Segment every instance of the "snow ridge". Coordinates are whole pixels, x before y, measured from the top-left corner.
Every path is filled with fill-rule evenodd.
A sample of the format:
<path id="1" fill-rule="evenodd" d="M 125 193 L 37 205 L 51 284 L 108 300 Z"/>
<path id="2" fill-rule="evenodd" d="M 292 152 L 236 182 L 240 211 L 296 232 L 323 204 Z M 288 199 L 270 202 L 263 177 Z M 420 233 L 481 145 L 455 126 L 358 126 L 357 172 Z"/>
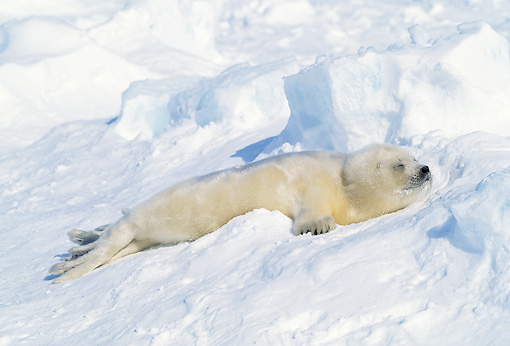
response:
<path id="1" fill-rule="evenodd" d="M 0 2 L 0 173 L 0 269 L 0 345 L 237 345 L 254 343 L 273 345 L 506 345 L 510 339 L 510 230 L 510 119 L 509 4 L 498 1 L 481 2 L 363 1 L 341 6 L 333 1 L 178 1 L 151 0 L 142 2 L 92 1 L 85 8 L 80 1 Z M 47 271 L 71 246 L 64 233 L 74 227 L 90 229 L 116 220 L 126 208 L 179 181 L 283 152 L 305 150 L 337 150 L 350 152 L 374 141 L 404 145 L 433 172 L 434 184 L 426 197 L 402 211 L 357 224 L 340 227 L 324 236 L 292 236 L 290 220 L 280 213 L 259 209 L 230 221 L 226 226 L 194 242 L 155 248 L 119 260 L 70 283 L 52 285 Z"/>

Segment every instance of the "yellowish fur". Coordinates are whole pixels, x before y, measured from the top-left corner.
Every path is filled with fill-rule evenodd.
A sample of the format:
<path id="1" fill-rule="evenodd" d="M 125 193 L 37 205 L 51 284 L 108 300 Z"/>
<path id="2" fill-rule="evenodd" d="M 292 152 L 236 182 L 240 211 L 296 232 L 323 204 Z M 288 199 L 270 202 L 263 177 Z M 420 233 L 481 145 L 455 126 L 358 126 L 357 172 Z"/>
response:
<path id="1" fill-rule="evenodd" d="M 221 227 L 233 218 L 259 208 L 278 210 L 294 220 L 294 233 L 298 235 L 308 232 L 315 234 L 325 233 L 335 228 L 336 224 L 344 225 L 362 221 L 404 208 L 415 200 L 423 185 L 417 188 L 410 183 L 424 166 L 417 163 L 408 152 L 399 147 L 384 145 L 374 145 L 351 155 L 321 152 L 306 152 L 280 155 L 244 166 L 215 173 L 187 181 L 163 191 L 130 211 L 116 223 L 108 227 L 102 236 L 91 244 L 75 248 L 80 255 L 80 248 L 90 252 L 54 265 L 49 271 L 54 274 L 62 274 L 54 283 L 75 279 L 101 265 L 130 254 L 158 244 L 172 244 L 182 241 L 194 240 Z M 430 181 L 430 174 L 422 174 L 423 181 Z"/>

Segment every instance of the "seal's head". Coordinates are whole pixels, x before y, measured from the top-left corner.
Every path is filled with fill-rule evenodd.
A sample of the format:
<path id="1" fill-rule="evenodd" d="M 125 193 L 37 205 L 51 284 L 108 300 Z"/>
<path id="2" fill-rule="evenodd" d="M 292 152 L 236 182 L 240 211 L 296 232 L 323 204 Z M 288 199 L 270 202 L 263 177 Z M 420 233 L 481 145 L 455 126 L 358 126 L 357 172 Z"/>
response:
<path id="1" fill-rule="evenodd" d="M 357 208 L 366 212 L 380 215 L 386 213 L 395 211 L 403 208 L 415 201 L 422 190 L 431 185 L 432 177 L 429 167 L 419 163 L 408 151 L 401 147 L 390 145 L 372 145 L 348 155 L 344 164 L 342 181 L 348 197 Z"/>

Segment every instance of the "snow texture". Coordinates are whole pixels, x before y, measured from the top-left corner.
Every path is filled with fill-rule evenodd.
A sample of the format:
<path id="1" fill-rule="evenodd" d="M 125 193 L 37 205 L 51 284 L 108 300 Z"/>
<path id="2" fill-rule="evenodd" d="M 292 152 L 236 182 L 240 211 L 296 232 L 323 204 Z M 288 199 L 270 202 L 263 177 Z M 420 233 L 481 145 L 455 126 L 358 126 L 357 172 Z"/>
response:
<path id="1" fill-rule="evenodd" d="M 78 1 L 0 1 L 0 233 L 0 345 L 508 345 L 510 336 L 510 61 L 508 48 L 510 4 L 504 1 L 360 1 L 348 3 L 324 0 L 198 1 Z M 153 248 L 107 265 L 75 281 L 53 286 L 47 269 L 62 258 L 71 245 L 65 234 L 71 228 L 91 229 L 119 219 L 122 210 L 181 180 L 284 152 L 304 150 L 334 150 L 350 152 L 372 142 L 402 144 L 431 169 L 435 181 L 427 196 L 404 210 L 361 223 L 344 226 L 322 236 L 292 236 L 290 219 L 278 212 L 257 210 L 236 218 L 218 230 L 194 242 Z"/>

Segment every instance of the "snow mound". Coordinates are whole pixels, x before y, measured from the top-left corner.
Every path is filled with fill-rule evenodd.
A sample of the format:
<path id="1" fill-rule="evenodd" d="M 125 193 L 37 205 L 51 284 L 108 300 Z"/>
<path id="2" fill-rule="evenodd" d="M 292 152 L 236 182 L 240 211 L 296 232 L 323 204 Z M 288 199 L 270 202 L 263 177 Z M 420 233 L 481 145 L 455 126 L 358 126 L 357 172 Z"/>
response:
<path id="1" fill-rule="evenodd" d="M 151 0 L 146 3 L 142 2 L 126 3 L 123 9 L 114 14 L 108 22 L 91 30 L 91 34 L 100 44 L 109 48 L 121 55 L 142 62 L 151 60 L 143 51 L 148 49 L 153 52 L 157 48 L 158 55 L 166 56 L 172 50 L 181 52 L 191 56 L 202 57 L 206 60 L 219 62 L 223 60 L 216 48 L 215 37 L 218 17 L 221 13 L 224 1 L 207 0 L 195 1 L 179 1 Z"/>
<path id="2" fill-rule="evenodd" d="M 438 130 L 446 136 L 452 138 L 479 130 L 501 135 L 510 135 L 510 127 L 506 126 L 510 101 L 510 64 L 507 41 L 484 22 L 459 25 L 458 34 L 436 41 L 430 46 L 425 45 L 428 39 L 422 28 L 414 27 L 410 30 L 414 45 L 397 48 L 393 47 L 380 53 L 370 49 L 359 52 L 358 56 L 345 57 L 320 61 L 297 74 L 285 78 L 285 91 L 292 115 L 286 128 L 267 150 L 272 150 L 287 142 L 293 145 L 300 142 L 303 148 L 349 151 L 373 142 L 407 142 L 412 136 Z"/>
<path id="3" fill-rule="evenodd" d="M 446 203 L 450 216 L 444 227 L 439 230 L 429 231 L 433 233 L 439 231 L 436 236 L 448 239 L 452 245 L 464 251 L 476 254 L 490 253 L 494 257 L 491 262 L 494 269 L 499 270 L 503 267 L 508 266 L 509 255 L 506 251 L 507 246 L 510 242 L 510 235 L 507 231 L 507 226 L 510 219 L 510 197 L 504 194 L 498 193 L 502 190 L 509 191 L 510 185 L 510 168 L 502 171 L 491 173 L 485 178 L 462 200 Z"/>
<path id="4" fill-rule="evenodd" d="M 157 74 L 148 72 L 146 68 L 131 63 L 99 45 L 88 37 L 86 31 L 78 29 L 61 21 L 50 18 L 33 17 L 25 20 L 8 22 L 0 26 L 0 97 L 2 101 L 0 105 L 0 112 L 4 115 L 0 124 L 0 153 L 33 143 L 53 127 L 70 120 L 104 118 L 111 117 L 118 112 L 120 105 L 120 94 L 128 87 L 132 80 L 155 78 Z"/>
<path id="5" fill-rule="evenodd" d="M 136 82 L 124 93 L 122 110 L 115 129 L 118 134 L 127 139 L 132 139 L 141 134 L 145 138 L 151 138 L 164 132 L 167 126 L 178 127 L 187 119 L 200 127 L 215 125 L 226 131 L 234 131 L 238 136 L 244 132 L 264 128 L 273 129 L 273 135 L 278 134 L 285 126 L 290 113 L 283 89 L 283 76 L 296 73 L 299 69 L 294 59 L 253 66 L 243 64 L 232 67 L 215 77 L 193 82 L 182 78 L 177 80 Z"/>
<path id="6" fill-rule="evenodd" d="M 71 52 L 81 47 L 86 44 L 86 38 L 80 31 L 69 26 L 59 21 L 49 18 L 47 19 L 37 18 L 28 19 L 14 22 L 8 22 L 0 27 L 1 36 L 0 47 L 0 65 L 4 64 L 11 61 L 16 61 L 21 64 L 28 64 Z"/>

